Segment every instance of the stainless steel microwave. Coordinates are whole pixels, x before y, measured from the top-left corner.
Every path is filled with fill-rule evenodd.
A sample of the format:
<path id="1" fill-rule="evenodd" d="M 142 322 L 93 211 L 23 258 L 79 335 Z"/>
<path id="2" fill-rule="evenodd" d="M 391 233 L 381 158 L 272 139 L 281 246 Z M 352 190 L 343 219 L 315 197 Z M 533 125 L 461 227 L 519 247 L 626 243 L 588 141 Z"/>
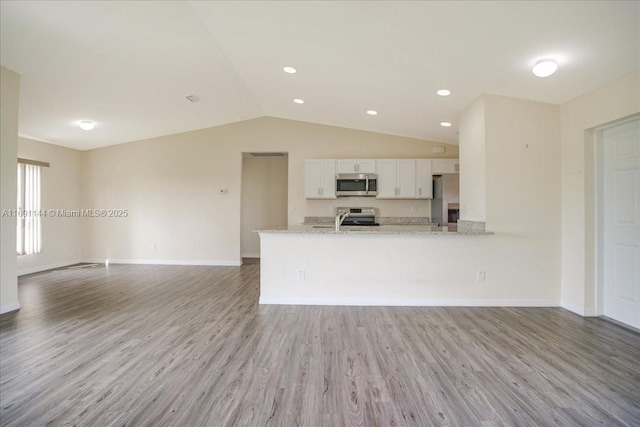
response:
<path id="1" fill-rule="evenodd" d="M 373 197 L 377 196 L 377 182 L 378 176 L 372 173 L 366 174 L 350 173 L 348 174 L 338 174 L 336 182 L 336 196 L 341 197 L 357 196 L 364 197 Z"/>

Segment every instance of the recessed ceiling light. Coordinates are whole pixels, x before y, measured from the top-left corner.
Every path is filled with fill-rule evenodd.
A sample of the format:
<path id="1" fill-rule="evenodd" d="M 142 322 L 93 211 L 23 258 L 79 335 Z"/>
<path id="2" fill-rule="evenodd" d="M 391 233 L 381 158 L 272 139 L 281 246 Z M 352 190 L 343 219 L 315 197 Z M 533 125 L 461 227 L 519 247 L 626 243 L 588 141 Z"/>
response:
<path id="1" fill-rule="evenodd" d="M 378 114 L 378 112 L 374 110 L 369 110 L 366 112 L 369 116 L 370 115 L 374 116 Z"/>
<path id="2" fill-rule="evenodd" d="M 451 91 L 447 89 L 441 89 L 436 92 L 438 96 L 449 96 L 451 93 Z"/>
<path id="3" fill-rule="evenodd" d="M 293 100 L 294 103 L 299 104 L 304 104 L 304 100 L 297 98 Z"/>
<path id="4" fill-rule="evenodd" d="M 557 62 L 551 59 L 546 59 L 536 62 L 536 63 L 532 70 L 533 74 L 539 77 L 547 77 L 555 73 L 558 68 Z"/>
<path id="5" fill-rule="evenodd" d="M 84 121 L 80 121 L 78 124 L 79 127 L 84 130 L 89 131 L 93 129 L 95 127 L 95 123 L 91 121 L 86 120 Z"/>
<path id="6" fill-rule="evenodd" d="M 298 71 L 294 68 L 289 66 L 285 66 L 283 69 L 283 71 L 287 73 L 292 74 L 296 73 Z"/>
<path id="7" fill-rule="evenodd" d="M 446 127 L 450 127 L 453 125 L 449 122 L 444 121 L 440 123 L 441 126 Z"/>

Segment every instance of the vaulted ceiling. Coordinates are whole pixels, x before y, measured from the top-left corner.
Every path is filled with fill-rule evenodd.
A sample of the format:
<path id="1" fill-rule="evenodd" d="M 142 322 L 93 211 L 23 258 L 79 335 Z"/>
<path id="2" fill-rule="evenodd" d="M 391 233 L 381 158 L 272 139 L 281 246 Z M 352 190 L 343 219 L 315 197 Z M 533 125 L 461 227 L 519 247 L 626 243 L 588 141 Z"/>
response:
<path id="1" fill-rule="evenodd" d="M 457 114 L 483 92 L 557 104 L 567 101 L 640 67 L 640 3 L 636 1 L 519 1 L 429 1 L 224 2 L 220 1 L 5 1 L 0 2 L 0 63 L 21 74 L 19 133 L 24 136 L 82 150 L 231 123 L 262 116 L 271 116 L 457 144 Z M 537 59 L 552 57 L 559 63 L 558 73 L 546 78 L 537 78 L 530 72 Z M 96 129 L 85 132 L 76 126 L 80 120 L 94 120 Z M 435 92 L 445 87 L 452 95 L 440 98 Z M 285 65 L 297 68 L 295 75 L 282 72 Z M 188 95 L 197 95 L 199 102 L 187 101 Z M 442 121 L 452 122 L 451 128 L 439 126 Z M 377 110 L 377 116 L 366 115 L 366 110 Z M 304 99 L 304 104 L 293 103 L 294 98 Z"/>

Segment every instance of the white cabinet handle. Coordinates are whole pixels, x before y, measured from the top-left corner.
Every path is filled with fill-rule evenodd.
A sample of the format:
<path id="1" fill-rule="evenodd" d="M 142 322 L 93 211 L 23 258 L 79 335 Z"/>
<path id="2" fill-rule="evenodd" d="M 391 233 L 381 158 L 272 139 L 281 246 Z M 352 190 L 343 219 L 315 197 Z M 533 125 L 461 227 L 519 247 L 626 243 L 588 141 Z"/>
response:
<path id="1" fill-rule="evenodd" d="M 421 197 L 422 193 L 422 188 L 418 188 L 420 189 L 418 191 L 420 192 L 418 193 Z"/>

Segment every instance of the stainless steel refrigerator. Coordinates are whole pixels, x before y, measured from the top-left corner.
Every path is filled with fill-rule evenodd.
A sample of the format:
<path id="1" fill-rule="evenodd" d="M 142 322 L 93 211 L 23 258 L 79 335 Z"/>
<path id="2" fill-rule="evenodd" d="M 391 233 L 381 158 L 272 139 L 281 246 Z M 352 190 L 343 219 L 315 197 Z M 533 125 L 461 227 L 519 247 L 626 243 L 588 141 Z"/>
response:
<path id="1" fill-rule="evenodd" d="M 433 198 L 431 204 L 431 210 L 432 222 L 437 223 L 441 226 L 447 226 L 451 228 L 457 227 L 457 221 L 459 217 L 459 174 L 455 173 L 451 174 L 443 174 L 439 176 L 435 176 L 433 184 L 434 185 Z"/>

